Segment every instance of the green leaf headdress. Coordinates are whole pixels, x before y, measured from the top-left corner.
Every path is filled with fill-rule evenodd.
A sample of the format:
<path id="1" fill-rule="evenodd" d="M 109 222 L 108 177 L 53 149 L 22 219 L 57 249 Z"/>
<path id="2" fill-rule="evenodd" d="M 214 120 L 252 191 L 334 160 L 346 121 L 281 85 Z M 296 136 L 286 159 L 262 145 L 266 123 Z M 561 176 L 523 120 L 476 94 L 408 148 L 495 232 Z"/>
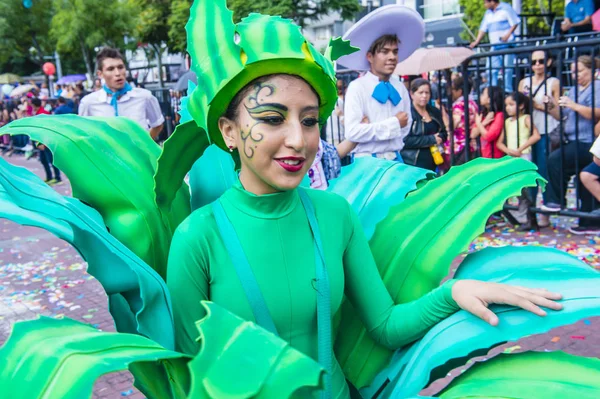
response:
<path id="1" fill-rule="evenodd" d="M 226 151 L 226 147 L 217 124 L 219 119 L 225 112 L 229 104 L 238 92 L 255 79 L 272 74 L 288 74 L 301 77 L 313 87 L 320 99 L 320 118 L 325 121 L 334 108 L 337 97 L 335 72 L 332 61 L 356 50 L 340 39 L 331 42 L 325 56 L 319 53 L 303 36 L 299 27 L 290 20 L 275 16 L 269 16 L 253 13 L 237 24 L 233 23 L 231 11 L 227 9 L 225 0 L 196 0 L 192 5 L 189 22 L 186 26 L 188 41 L 188 50 L 192 59 L 192 69 L 198 77 L 198 85 L 189 96 L 188 111 L 193 120 L 180 124 L 165 144 L 163 153 L 159 159 L 155 180 L 156 202 L 162 207 L 169 207 L 176 191 L 185 175 L 212 142 Z"/>

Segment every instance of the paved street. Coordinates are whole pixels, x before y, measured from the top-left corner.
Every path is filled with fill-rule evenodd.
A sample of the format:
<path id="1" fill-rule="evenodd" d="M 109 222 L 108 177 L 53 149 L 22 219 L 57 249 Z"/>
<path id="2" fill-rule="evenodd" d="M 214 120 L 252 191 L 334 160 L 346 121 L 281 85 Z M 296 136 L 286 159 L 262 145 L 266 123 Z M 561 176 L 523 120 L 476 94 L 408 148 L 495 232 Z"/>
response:
<path id="1" fill-rule="evenodd" d="M 57 318 L 69 317 L 89 324 L 105 331 L 114 331 L 111 318 L 106 307 L 106 297 L 97 281 L 85 273 L 86 265 L 72 247 L 41 229 L 20 226 L 5 220 L 0 221 L 0 344 L 7 340 L 13 322 L 35 318 L 39 314 Z M 570 221 L 561 220 L 557 229 L 547 229 L 540 234 L 517 233 L 506 227 L 493 228 L 473 243 L 471 249 L 478 249 L 490 245 L 544 245 L 556 247 L 578 256 L 595 268 L 600 268 L 600 238 L 574 237 L 568 234 L 559 226 Z M 569 326 L 553 330 L 545 334 L 527 337 L 517 342 L 511 342 L 491 351 L 488 356 L 504 351 L 545 350 L 563 350 L 573 354 L 600 357 L 600 318 L 591 318 Z M 131 375 L 127 373 L 115 373 L 103 377 L 96 384 L 93 398 L 144 398 L 133 388 Z M 16 155 L 7 159 L 12 163 L 25 166 L 39 175 L 43 173 L 41 165 L 35 158 L 25 162 L 23 157 Z M 447 383 L 448 378 L 433 384 L 425 393 L 434 393 Z M 66 183 L 55 188 L 62 194 L 70 196 L 70 186 Z M 460 373 L 464 367 L 451 372 L 450 378 Z"/>

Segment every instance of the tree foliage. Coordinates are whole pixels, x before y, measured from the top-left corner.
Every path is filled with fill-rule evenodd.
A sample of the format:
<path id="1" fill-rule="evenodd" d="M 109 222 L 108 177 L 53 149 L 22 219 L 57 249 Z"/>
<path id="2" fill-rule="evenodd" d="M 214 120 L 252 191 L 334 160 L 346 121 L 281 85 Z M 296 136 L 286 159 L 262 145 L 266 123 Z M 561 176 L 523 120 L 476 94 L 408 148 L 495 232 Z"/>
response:
<path id="1" fill-rule="evenodd" d="M 175 0 L 171 2 L 171 13 L 168 19 L 169 31 L 168 30 L 169 48 L 174 52 L 186 52 L 186 41 L 187 39 L 185 30 L 185 26 L 189 18 L 191 3 L 192 5 L 192 0 Z"/>
<path id="2" fill-rule="evenodd" d="M 324 0 L 320 1 L 300 0 L 257 0 L 253 1 L 241 0 L 227 0 L 228 7 L 234 12 L 234 21 L 238 22 L 244 17 L 253 12 L 271 15 L 277 15 L 294 20 L 298 24 L 303 27 L 308 23 L 316 20 L 333 11 L 339 11 L 343 19 L 353 19 L 355 15 L 361 8 L 357 0 Z M 184 27 L 189 17 L 189 11 L 193 0 L 173 0 L 171 4 L 171 14 L 168 19 L 169 27 L 169 47 L 174 51 L 186 51 L 186 35 Z"/>
<path id="3" fill-rule="evenodd" d="M 478 31 L 484 14 L 486 10 L 483 6 L 482 0 L 459 0 L 464 13 L 463 19 L 470 31 L 476 36 Z M 552 1 L 552 12 L 557 15 L 564 15 L 564 0 L 522 0 L 522 14 L 536 14 L 547 13 L 549 9 L 549 1 Z M 550 18 L 536 17 L 527 17 L 527 28 L 529 34 L 549 34 L 552 21 Z M 467 40 L 472 40 L 471 35 L 464 31 L 463 38 Z M 520 26 L 516 31 L 520 33 Z"/>
<path id="4" fill-rule="evenodd" d="M 52 0 L 36 0 L 28 10 L 23 5 L 22 0 L 1 0 L 0 5 L 0 50 L 0 64 L 13 63 L 24 65 L 27 59 L 39 68 L 44 62 L 43 56 L 51 54 L 55 44 L 48 34 L 52 17 Z"/>
<path id="5" fill-rule="evenodd" d="M 123 47 L 123 39 L 125 35 L 131 34 L 132 9 L 125 2 L 118 0 L 52 0 L 54 12 L 51 25 L 50 35 L 56 43 L 57 52 L 66 53 L 80 52 L 85 62 L 89 74 L 93 73 L 94 69 L 91 55 L 94 48 L 106 45 L 117 47 Z"/>

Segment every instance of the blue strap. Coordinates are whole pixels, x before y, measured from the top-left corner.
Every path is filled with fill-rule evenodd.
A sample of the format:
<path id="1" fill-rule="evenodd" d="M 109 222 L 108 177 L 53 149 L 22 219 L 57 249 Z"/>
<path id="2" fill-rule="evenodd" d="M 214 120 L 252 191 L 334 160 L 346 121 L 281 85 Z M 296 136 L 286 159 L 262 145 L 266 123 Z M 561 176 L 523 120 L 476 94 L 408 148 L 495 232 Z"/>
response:
<path id="1" fill-rule="evenodd" d="M 325 389 L 321 394 L 321 398 L 329 399 L 331 394 L 332 353 L 331 310 L 330 289 L 326 267 L 324 254 L 320 232 L 313 205 L 308 195 L 304 189 L 298 188 L 300 198 L 305 209 L 313 236 L 315 257 L 316 273 L 317 309 L 318 333 L 318 361 L 326 369 L 325 380 Z"/>
<path id="2" fill-rule="evenodd" d="M 298 190 L 302 204 L 305 210 L 313 237 L 316 273 L 317 309 L 318 337 L 318 362 L 326 369 L 325 380 L 325 388 L 321 395 L 321 399 L 331 399 L 332 352 L 331 309 L 330 290 L 320 232 L 313 205 L 308 195 L 304 189 L 300 188 Z M 238 236 L 225 212 L 219 199 L 212 203 L 214 214 L 219 232 L 235 268 L 253 312 L 257 324 L 277 335 L 277 331 L 250 265 L 241 246 Z"/>
<path id="3" fill-rule="evenodd" d="M 257 282 L 253 272 L 249 264 L 237 235 L 221 204 L 220 199 L 212 203 L 213 211 L 218 229 L 228 253 L 231 258 L 233 264 L 252 309 L 257 324 L 276 335 L 279 335 Z"/>

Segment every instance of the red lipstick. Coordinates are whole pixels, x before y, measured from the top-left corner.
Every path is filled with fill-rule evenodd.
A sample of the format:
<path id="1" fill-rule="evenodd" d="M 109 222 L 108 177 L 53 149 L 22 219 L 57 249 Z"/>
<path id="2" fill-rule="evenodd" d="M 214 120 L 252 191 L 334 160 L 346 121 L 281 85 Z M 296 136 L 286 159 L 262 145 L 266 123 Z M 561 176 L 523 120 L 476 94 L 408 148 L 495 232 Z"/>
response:
<path id="1" fill-rule="evenodd" d="M 303 167 L 306 159 L 299 157 L 286 157 L 282 158 L 278 158 L 274 160 L 285 170 L 289 172 L 295 173 L 300 171 Z M 291 163 L 287 163 L 283 161 L 291 161 Z"/>

